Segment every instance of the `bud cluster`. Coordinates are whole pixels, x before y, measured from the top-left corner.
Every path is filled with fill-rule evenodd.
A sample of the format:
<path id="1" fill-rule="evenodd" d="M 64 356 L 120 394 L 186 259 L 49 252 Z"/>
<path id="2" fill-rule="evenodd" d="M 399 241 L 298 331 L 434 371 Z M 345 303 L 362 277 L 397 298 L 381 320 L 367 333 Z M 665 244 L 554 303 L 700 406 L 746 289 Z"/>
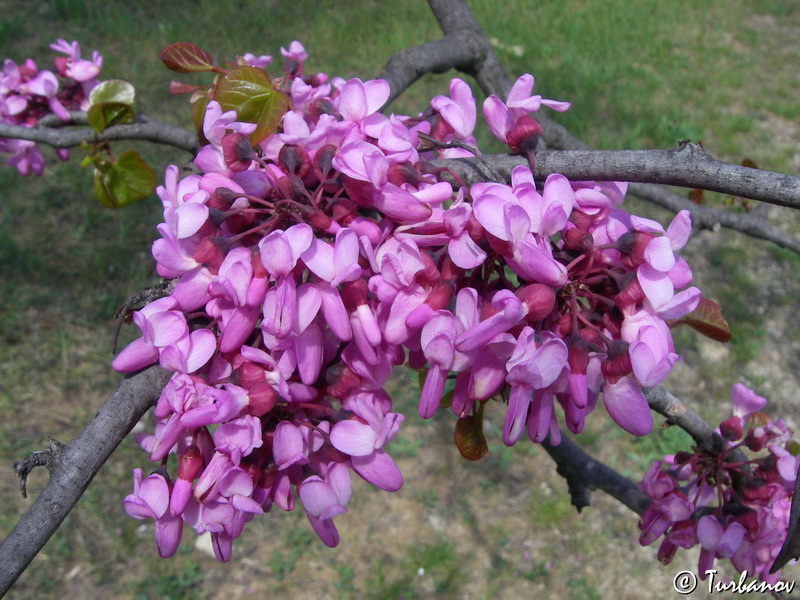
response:
<path id="1" fill-rule="evenodd" d="M 789 522 L 791 503 L 797 475 L 799 446 L 791 439 L 792 433 L 780 419 L 775 421 L 761 411 L 767 401 L 741 384 L 734 384 L 732 392 L 733 415 L 721 423 L 718 430 L 723 441 L 722 451 L 712 455 L 701 451 L 681 452 L 654 462 L 639 487 L 652 500 L 639 523 L 641 545 L 649 545 L 664 534 L 657 556 L 665 565 L 671 561 L 679 546 L 687 549 L 701 544 L 698 573 L 703 580 L 717 558 L 729 559 L 736 570 L 757 577 L 764 582 L 774 585 L 780 578 L 780 572 L 769 572 L 782 546 Z M 744 454 L 745 448 L 753 453 L 767 452 L 760 457 L 749 459 Z"/>
<path id="2" fill-rule="evenodd" d="M 143 334 L 116 357 L 113 368 L 126 373 L 156 362 L 175 373 L 156 404 L 156 431 L 139 442 L 162 467 L 148 477 L 136 470 L 133 493 L 124 501 L 129 515 L 155 519 L 158 550 L 165 557 L 176 550 L 184 521 L 200 533 L 210 531 L 219 560 L 230 558 L 232 542 L 247 521 L 273 507 L 292 511 L 298 497 L 313 528 L 326 545 L 339 543 L 333 517 L 346 511 L 352 471 L 382 490 L 395 491 L 403 484 L 400 471 L 384 449 L 403 423 L 384 387 L 395 365 L 424 370 L 418 414 L 427 419 L 447 404 L 457 417 L 479 423 L 486 403 L 493 398 L 507 404 L 502 439 L 510 446 L 526 431 L 530 440 L 560 442 L 558 406 L 568 429 L 578 434 L 601 396 L 611 418 L 632 435 L 648 434 L 653 421 L 641 387 L 660 383 L 677 359 L 666 320 L 686 316 L 701 299 L 687 264 L 676 255 L 692 231 L 687 211 L 679 213 L 668 228 L 620 209 L 626 183 L 571 182 L 559 174 L 537 182 L 529 167 L 515 167 L 510 185 L 488 181 L 466 186 L 453 172 L 433 166 L 431 159 L 480 155 L 475 146 L 476 102 L 466 82 L 453 78 L 449 96 L 436 96 L 425 111 L 412 117 L 378 113 L 390 94 L 388 82 L 304 75 L 305 49 L 295 41 L 284 54 L 285 69 L 272 83 L 290 102 L 277 131 L 252 145 L 254 127 L 211 99 L 202 125 L 206 144 L 194 160 L 201 173 L 181 177 L 171 166 L 159 191 L 165 216 L 152 250 L 161 277 L 177 280 L 170 295 L 144 307 L 132 316 Z M 516 151 L 531 151 L 541 130 L 531 115 L 542 105 L 564 111 L 569 105 L 532 95 L 533 77 L 524 74 L 504 102 L 492 95 L 482 109 L 493 133 Z"/>
<path id="3" fill-rule="evenodd" d="M 50 44 L 50 49 L 65 55 L 54 58 L 55 73 L 48 70 L 39 70 L 33 60 L 28 58 L 20 66 L 10 59 L 5 60 L 0 78 L 0 122 L 30 128 L 34 127 L 41 118 L 49 114 L 54 114 L 63 121 L 70 121 L 69 110 L 87 110 L 89 106 L 89 94 L 98 83 L 97 77 L 104 62 L 96 50 L 90 60 L 81 59 L 79 43 L 74 40 L 71 44 L 60 38 L 56 43 Z M 22 175 L 33 173 L 41 175 L 44 168 L 44 158 L 34 142 L 20 139 L 0 138 L 0 153 L 9 154 L 7 164 L 15 168 Z M 59 149 L 55 152 L 63 161 L 70 155 L 66 149 Z"/>

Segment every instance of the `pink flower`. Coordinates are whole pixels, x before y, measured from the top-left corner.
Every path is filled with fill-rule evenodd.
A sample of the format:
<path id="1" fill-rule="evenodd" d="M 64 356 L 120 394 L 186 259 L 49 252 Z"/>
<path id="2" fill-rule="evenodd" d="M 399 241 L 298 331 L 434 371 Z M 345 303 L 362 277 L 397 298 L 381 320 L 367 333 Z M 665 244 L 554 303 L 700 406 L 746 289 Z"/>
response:
<path id="1" fill-rule="evenodd" d="M 154 519 L 156 543 L 159 555 L 163 558 L 168 558 L 174 554 L 180 542 L 183 522 L 180 517 L 173 516 L 168 510 L 170 493 L 169 486 L 162 475 L 154 473 L 143 480 L 142 469 L 133 469 L 133 493 L 127 496 L 124 501 L 125 511 L 131 516 L 137 519 Z"/>

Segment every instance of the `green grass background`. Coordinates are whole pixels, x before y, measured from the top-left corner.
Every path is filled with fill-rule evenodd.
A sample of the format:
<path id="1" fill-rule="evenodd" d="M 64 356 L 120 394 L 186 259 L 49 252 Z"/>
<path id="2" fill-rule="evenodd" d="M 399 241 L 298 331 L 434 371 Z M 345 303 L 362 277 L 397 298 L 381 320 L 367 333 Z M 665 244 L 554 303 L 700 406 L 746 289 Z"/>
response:
<path id="1" fill-rule="evenodd" d="M 589 565 L 618 547 L 635 548 L 635 518 L 598 497 L 601 512 L 629 523 L 594 530 L 571 509 L 562 484 L 541 450 L 524 443 L 513 449 L 503 448 L 495 432 L 492 454 L 476 466 L 460 463 L 449 443 L 453 421 L 444 415 L 425 425 L 416 421 L 411 381 L 400 377 L 396 398 L 410 418 L 405 432 L 393 446 L 410 478 L 395 511 L 428 514 L 428 529 L 414 525 L 394 532 L 382 519 L 404 520 L 402 514 L 380 515 L 378 494 L 361 485 L 351 505 L 352 530 L 338 551 L 324 551 L 300 515 L 269 514 L 235 546 L 233 565 L 222 566 L 193 548 L 190 530 L 177 557 L 165 562 L 155 556 L 150 530 L 126 517 L 120 507 L 134 466 L 147 468 L 145 455 L 130 441 L 122 446 L 12 592 L 10 597 L 206 598 L 224 588 L 231 597 L 263 596 L 264 589 L 283 597 L 356 598 L 513 598 L 524 592 L 587 599 L 607 597 L 615 587 Z M 799 174 L 800 9 L 794 0 L 670 0 L 577 0 L 537 2 L 472 0 L 471 7 L 510 74 L 534 73 L 537 94 L 574 103 L 558 120 L 584 141 L 601 148 L 669 147 L 684 138 L 700 140 L 713 155 L 736 162 L 748 157 L 765 169 Z M 44 178 L 21 178 L 8 168 L 0 169 L 0 418 L 0 535 L 9 530 L 30 502 L 19 498 L 10 462 L 44 446 L 46 435 L 68 442 L 91 416 L 119 378 L 108 369 L 114 326 L 112 314 L 130 294 L 155 282 L 149 250 L 161 212 L 155 197 L 118 212 L 103 209 L 92 199 L 90 175 L 78 167 L 80 149 L 69 163 L 50 162 Z M 0 55 L 20 62 L 29 56 L 48 69 L 52 55 L 47 44 L 59 37 L 79 40 L 86 55 L 96 48 L 105 56 L 103 78 L 127 78 L 137 88 L 138 108 L 153 118 L 189 126 L 188 99 L 167 95 L 168 79 L 193 80 L 167 71 L 156 57 L 160 47 L 177 40 L 197 42 L 219 60 L 232 60 L 236 53 L 279 54 L 279 48 L 298 38 L 311 55 L 306 68 L 344 77 L 373 77 L 393 51 L 441 36 L 425 2 L 155 0 L 148 2 L 45 0 L 37 4 L 0 0 Z M 724 365 L 703 366 L 704 343 L 683 330 L 676 335 L 682 351 L 695 358 L 704 395 L 720 404 L 737 376 L 780 389 L 758 366 L 770 337 L 764 320 L 775 309 L 791 310 L 797 287 L 797 256 L 734 235 L 705 238 L 688 249 L 697 262 L 698 280 L 722 303 L 736 337 Z M 594 416 L 601 424 L 587 433 L 584 442 L 635 479 L 652 459 L 687 442 L 673 432 L 631 444 L 628 435 L 605 431 L 602 414 Z M 426 77 L 391 108 L 405 114 L 422 110 L 432 94 L 445 93 L 451 74 Z M 190 158 L 177 150 L 130 143 L 160 167 Z M 779 354 L 787 360 L 797 358 L 797 330 L 789 320 Z M 541 534 L 542 545 L 517 546 L 519 524 Z M 773 213 L 773 221 L 791 233 L 799 230 L 792 214 Z M 659 569 L 653 548 L 637 555 L 653 573 Z M 44 485 L 47 476 L 35 472 L 29 485 L 33 494 Z M 431 515 L 445 515 L 449 526 L 441 530 Z M 651 208 L 636 205 L 649 215 L 669 217 Z M 506 506 L 511 497 L 521 499 L 513 511 Z M 654 586 L 654 598 L 672 593 Z M 485 561 L 472 559 L 485 550 Z"/>

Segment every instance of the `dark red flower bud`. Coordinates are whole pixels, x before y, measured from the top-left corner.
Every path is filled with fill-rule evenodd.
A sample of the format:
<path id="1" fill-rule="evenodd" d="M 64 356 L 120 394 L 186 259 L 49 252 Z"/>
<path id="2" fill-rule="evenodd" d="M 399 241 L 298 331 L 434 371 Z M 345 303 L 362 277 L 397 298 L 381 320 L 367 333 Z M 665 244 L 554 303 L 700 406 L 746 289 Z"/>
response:
<path id="1" fill-rule="evenodd" d="M 409 161 L 401 163 L 395 163 L 390 166 L 387 173 L 387 178 L 390 183 L 399 186 L 404 183 L 408 183 L 415 187 L 422 183 L 430 183 L 424 178 L 422 173 L 413 166 Z"/>
<path id="2" fill-rule="evenodd" d="M 330 100 L 323 98 L 318 98 L 311 103 L 309 107 L 309 112 L 315 124 L 318 121 L 320 116 L 324 114 L 336 116 L 337 118 L 341 119 Z"/>
<path id="3" fill-rule="evenodd" d="M 287 174 L 294 175 L 302 179 L 311 171 L 311 161 L 306 151 L 300 146 L 287 144 L 283 146 L 279 152 L 278 161 L 284 168 Z"/>
<path id="4" fill-rule="evenodd" d="M 576 227 L 579 230 L 584 231 L 588 231 L 594 221 L 594 217 L 587 214 L 577 209 L 573 209 L 569 219 Z"/>
<path id="5" fill-rule="evenodd" d="M 680 451 L 675 454 L 674 458 L 676 464 L 683 464 L 689 462 L 694 455 L 692 453 L 685 451 Z"/>
<path id="6" fill-rule="evenodd" d="M 525 318 L 528 323 L 532 324 L 541 320 L 551 314 L 555 306 L 555 292 L 549 287 L 539 283 L 535 283 L 520 288 L 515 294 L 526 307 L 528 312 Z"/>
<path id="7" fill-rule="evenodd" d="M 632 373 L 632 367 L 630 357 L 628 351 L 628 343 L 621 341 L 615 341 L 610 344 L 607 353 L 607 358 L 601 364 L 601 370 L 605 378 L 609 383 L 614 384 L 621 378 Z"/>
<path id="8" fill-rule="evenodd" d="M 325 376 L 327 384 L 326 390 L 328 395 L 338 399 L 345 399 L 349 393 L 361 385 L 361 378 L 352 371 L 343 363 L 339 363 L 328 368 Z"/>
<path id="9" fill-rule="evenodd" d="M 277 184 L 280 191 L 285 197 L 300 203 L 304 203 L 307 198 L 307 190 L 301 178 L 296 175 L 291 175 L 289 176 L 278 179 Z"/>
<path id="10" fill-rule="evenodd" d="M 517 121 L 512 129 L 506 134 L 507 144 L 513 153 L 517 153 L 528 154 L 534 152 L 543 131 L 541 125 L 529 115 L 523 115 Z"/>
<path id="11" fill-rule="evenodd" d="M 219 237 L 207 237 L 202 239 L 192 257 L 199 263 L 204 264 L 216 271 L 218 270 L 231 246 L 231 242 L 229 238 Z"/>
<path id="12" fill-rule="evenodd" d="M 248 139 L 243 135 L 237 132 L 233 132 L 224 135 L 221 141 L 223 156 L 226 167 L 235 172 L 245 171 L 249 167 L 256 155 Z"/>
<path id="13" fill-rule="evenodd" d="M 243 361 L 237 370 L 240 384 L 243 388 L 248 389 L 254 388 L 257 384 L 266 383 L 265 370 L 261 365 L 248 361 Z"/>
<path id="14" fill-rule="evenodd" d="M 719 427 L 720 433 L 724 439 L 731 441 L 739 440 L 743 436 L 743 431 L 740 418 L 736 416 L 731 416 L 722 422 Z"/>
<path id="15" fill-rule="evenodd" d="M 273 387 L 266 380 L 253 385 L 247 390 L 249 401 L 249 411 L 254 416 L 259 417 L 267 413 L 273 409 L 276 403 L 278 396 Z"/>
<path id="16" fill-rule="evenodd" d="M 364 279 L 359 278 L 353 281 L 342 283 L 341 298 L 348 312 L 354 312 L 360 305 L 367 304 L 368 285 Z"/>
<path id="17" fill-rule="evenodd" d="M 570 250 L 581 252 L 588 252 L 594 245 L 594 239 L 592 235 L 575 227 L 575 228 L 568 229 L 564 237 L 565 247 Z"/>
<path id="18" fill-rule="evenodd" d="M 616 244 L 617 249 L 624 255 L 623 262 L 627 267 L 632 269 L 637 267 L 645 262 L 644 256 L 644 252 L 649 242 L 655 237 L 655 234 L 631 230 L 619 237 Z"/>
<path id="19" fill-rule="evenodd" d="M 201 454 L 197 444 L 191 444 L 178 458 L 178 478 L 188 481 L 193 481 L 201 472 L 203 467 Z"/>
<path id="20" fill-rule="evenodd" d="M 333 169 L 332 165 L 332 161 L 335 156 L 337 149 L 337 147 L 331 144 L 326 144 L 317 150 L 313 162 L 313 167 L 314 173 L 320 181 L 324 181 L 328 178 L 330 173 Z"/>
<path id="21" fill-rule="evenodd" d="M 571 335 L 568 341 L 568 362 L 571 374 L 586 374 L 589 361 L 589 345 L 578 335 Z"/>
<path id="22" fill-rule="evenodd" d="M 634 306 L 644 301 L 645 297 L 644 291 L 634 273 L 630 273 L 627 278 L 628 280 L 627 284 L 614 298 L 616 306 L 621 310 L 628 306 Z"/>

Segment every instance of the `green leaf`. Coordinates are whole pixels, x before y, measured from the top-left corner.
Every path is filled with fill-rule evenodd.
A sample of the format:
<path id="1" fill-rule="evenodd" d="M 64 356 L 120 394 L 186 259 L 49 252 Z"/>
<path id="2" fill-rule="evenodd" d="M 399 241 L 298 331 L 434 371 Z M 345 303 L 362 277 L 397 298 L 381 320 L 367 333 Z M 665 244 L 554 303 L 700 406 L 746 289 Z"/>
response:
<path id="1" fill-rule="evenodd" d="M 236 111 L 238 121 L 257 124 L 257 129 L 247 137 L 254 146 L 261 141 L 276 129 L 288 107 L 288 100 L 284 94 L 273 90 L 270 79 L 263 69 L 250 66 L 243 66 L 232 69 L 219 79 L 214 92 L 214 99 L 218 101 L 223 111 L 232 110 Z"/>
<path id="2" fill-rule="evenodd" d="M 191 109 L 192 119 L 198 135 L 198 139 L 203 143 L 208 143 L 203 131 L 203 126 L 205 111 L 210 99 L 208 96 L 201 96 L 192 102 Z"/>
<path id="3" fill-rule="evenodd" d="M 213 70 L 213 59 L 209 54 L 199 47 L 189 42 L 175 42 L 163 48 L 158 55 L 167 68 L 173 71 L 185 73 L 192 72 L 200 72 Z"/>
<path id="4" fill-rule="evenodd" d="M 90 94 L 89 99 L 92 105 L 103 103 L 118 103 L 133 106 L 135 99 L 135 89 L 132 84 L 124 80 L 115 79 L 101 82 L 94 88 Z"/>
<path id="5" fill-rule="evenodd" d="M 96 166 L 94 173 L 94 193 L 100 203 L 104 206 L 110 208 L 119 208 L 148 196 L 153 192 L 157 182 L 155 173 L 148 163 L 143 160 L 135 151 L 125 151 L 114 164 L 108 165 Z"/>
<path id="6" fill-rule="evenodd" d="M 102 102 L 91 106 L 87 113 L 87 120 L 91 128 L 100 133 L 109 127 L 115 125 L 134 122 L 135 118 L 134 111 L 130 105 L 116 102 Z"/>

